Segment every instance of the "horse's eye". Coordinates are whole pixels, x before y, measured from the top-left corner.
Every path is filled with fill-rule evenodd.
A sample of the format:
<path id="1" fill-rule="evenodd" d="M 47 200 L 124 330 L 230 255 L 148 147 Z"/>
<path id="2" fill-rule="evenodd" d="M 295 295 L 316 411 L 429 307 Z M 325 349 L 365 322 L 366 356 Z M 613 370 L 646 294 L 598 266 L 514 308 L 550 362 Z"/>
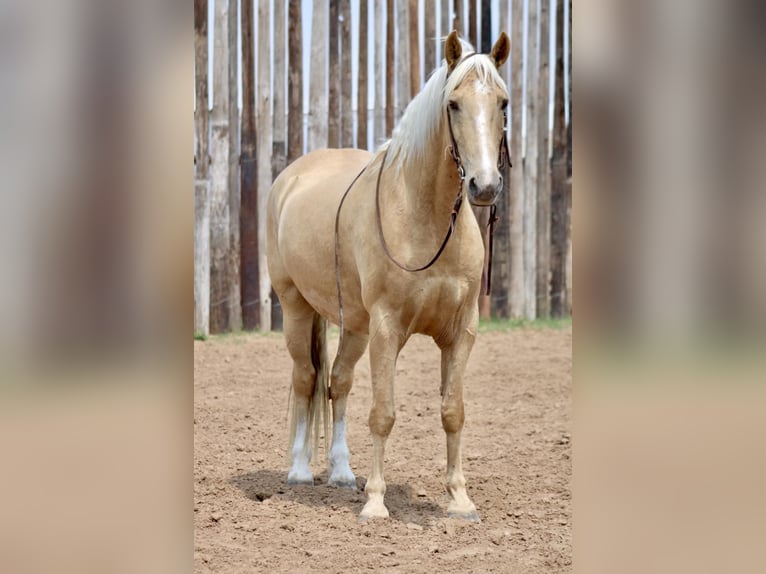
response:
<path id="1" fill-rule="evenodd" d="M 450 100 L 448 106 L 449 104 L 449 108 L 454 111 L 459 111 L 459 105 L 456 101 L 452 100 Z"/>
<path id="2" fill-rule="evenodd" d="M 508 104 L 508 100 L 506 99 L 504 99 L 501 104 L 501 108 L 504 112 L 507 108 Z"/>

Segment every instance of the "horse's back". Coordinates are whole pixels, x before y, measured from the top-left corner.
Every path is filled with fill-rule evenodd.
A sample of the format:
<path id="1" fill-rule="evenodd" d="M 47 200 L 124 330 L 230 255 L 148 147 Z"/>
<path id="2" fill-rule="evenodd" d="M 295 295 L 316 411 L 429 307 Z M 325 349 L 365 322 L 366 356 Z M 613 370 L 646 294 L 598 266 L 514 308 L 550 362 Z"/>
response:
<path id="1" fill-rule="evenodd" d="M 271 196 L 277 210 L 275 215 L 279 216 L 282 207 L 287 199 L 292 195 L 307 195 L 311 200 L 318 201 L 340 195 L 358 172 L 362 170 L 372 156 L 371 152 L 355 149 L 321 149 L 309 153 L 299 158 L 284 170 L 276 179 L 272 187 Z"/>
<path id="2" fill-rule="evenodd" d="M 297 287 L 305 299 L 321 314 L 331 317 L 337 308 L 337 298 L 334 273 L 334 225 L 337 209 L 342 195 L 356 176 L 368 163 L 373 154 L 365 150 L 349 149 L 321 149 L 302 156 L 285 169 L 274 182 L 269 199 L 268 211 L 267 246 L 271 280 L 277 294 L 293 286 Z"/>

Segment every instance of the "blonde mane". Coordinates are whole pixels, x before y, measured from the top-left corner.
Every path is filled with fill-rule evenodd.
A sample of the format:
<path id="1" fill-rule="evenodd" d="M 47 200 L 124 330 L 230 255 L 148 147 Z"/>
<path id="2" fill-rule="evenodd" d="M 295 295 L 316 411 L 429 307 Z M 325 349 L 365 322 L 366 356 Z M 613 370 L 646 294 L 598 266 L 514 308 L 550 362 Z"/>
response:
<path id="1" fill-rule="evenodd" d="M 469 43 L 461 40 L 463 57 L 449 76 L 446 61 L 431 75 L 423 88 L 408 105 L 393 132 L 391 139 L 382 145 L 378 151 L 389 149 L 388 164 L 394 166 L 398 172 L 404 167 L 405 162 L 422 162 L 429 150 L 429 145 L 437 132 L 445 116 L 445 112 L 448 101 L 454 91 L 471 71 L 475 72 L 480 82 L 485 85 L 495 85 L 507 92 L 506 85 L 490 57 L 484 54 L 468 58 L 475 50 Z"/>

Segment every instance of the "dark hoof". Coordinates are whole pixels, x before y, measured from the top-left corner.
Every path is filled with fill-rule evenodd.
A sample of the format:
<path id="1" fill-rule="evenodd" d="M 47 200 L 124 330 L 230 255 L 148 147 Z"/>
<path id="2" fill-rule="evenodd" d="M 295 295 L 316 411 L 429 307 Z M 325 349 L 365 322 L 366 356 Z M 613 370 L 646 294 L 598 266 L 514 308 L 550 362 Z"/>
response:
<path id="1" fill-rule="evenodd" d="M 288 486 L 313 486 L 314 484 L 313 479 L 297 478 L 292 478 L 288 477 L 287 482 Z"/>
<path id="2" fill-rule="evenodd" d="M 351 481 L 352 480 L 330 480 L 328 483 L 329 485 L 337 488 L 348 489 L 356 491 L 357 489 L 357 485 L 355 480 Z"/>

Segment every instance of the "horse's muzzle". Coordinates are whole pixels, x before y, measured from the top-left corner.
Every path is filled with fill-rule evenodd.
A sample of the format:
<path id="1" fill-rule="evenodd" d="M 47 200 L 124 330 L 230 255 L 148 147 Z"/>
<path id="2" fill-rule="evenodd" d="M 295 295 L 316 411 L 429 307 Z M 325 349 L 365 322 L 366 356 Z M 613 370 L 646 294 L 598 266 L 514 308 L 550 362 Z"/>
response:
<path id="1" fill-rule="evenodd" d="M 483 181 L 479 180 L 475 177 L 471 177 L 468 184 L 468 198 L 471 204 L 478 206 L 488 206 L 493 204 L 497 199 L 503 188 L 503 176 L 497 173 L 497 176 L 487 181 Z"/>

